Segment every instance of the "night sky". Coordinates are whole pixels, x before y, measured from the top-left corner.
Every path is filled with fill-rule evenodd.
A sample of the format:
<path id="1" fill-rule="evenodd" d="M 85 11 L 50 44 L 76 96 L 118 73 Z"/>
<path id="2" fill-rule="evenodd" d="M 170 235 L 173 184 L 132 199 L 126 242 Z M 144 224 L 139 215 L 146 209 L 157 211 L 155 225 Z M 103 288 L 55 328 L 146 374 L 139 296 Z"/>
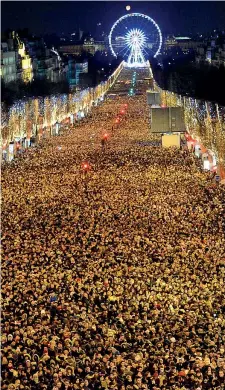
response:
<path id="1" fill-rule="evenodd" d="M 156 21 L 164 33 L 184 34 L 197 33 L 203 34 L 216 28 L 221 30 L 225 30 L 225 2 L 222 1 L 218 2 L 191 1 L 185 2 L 180 1 L 176 2 L 162 1 L 154 2 L 148 1 L 144 2 L 132 1 L 114 1 L 68 1 L 54 1 L 50 2 L 42 1 L 1 1 L 2 15 L 1 19 L 2 23 L 1 30 L 27 28 L 33 33 L 38 35 L 51 33 L 66 34 L 74 31 L 79 27 L 84 31 L 88 31 L 94 35 L 96 33 L 97 23 L 102 22 L 101 29 L 107 33 L 114 22 L 121 16 L 127 13 L 125 6 L 131 5 L 131 12 L 138 12 L 147 14 Z"/>

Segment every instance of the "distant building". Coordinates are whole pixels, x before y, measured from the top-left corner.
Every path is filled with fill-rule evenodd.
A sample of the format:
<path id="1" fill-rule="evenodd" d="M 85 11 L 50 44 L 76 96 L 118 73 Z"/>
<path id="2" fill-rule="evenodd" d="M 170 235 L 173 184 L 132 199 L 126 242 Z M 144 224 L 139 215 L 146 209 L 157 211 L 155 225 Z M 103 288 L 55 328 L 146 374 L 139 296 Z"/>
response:
<path id="1" fill-rule="evenodd" d="M 75 59 L 69 59 L 68 64 L 67 76 L 70 88 L 72 89 L 76 87 L 77 82 L 76 75 L 76 64 L 74 60 Z"/>
<path id="2" fill-rule="evenodd" d="M 48 49 L 43 39 L 32 38 L 21 40 L 16 32 L 11 32 L 7 42 L 2 42 L 2 71 L 1 69 L 2 76 L 5 82 L 21 80 L 25 82 L 29 82 L 36 78 L 39 79 L 47 79 L 53 82 L 59 82 L 65 79 L 65 70 L 64 72 L 62 61 L 58 52 L 52 48 L 52 50 Z M 12 63 L 14 63 L 14 66 L 12 70 Z M 16 72 L 14 71 L 16 66 Z"/>
<path id="3" fill-rule="evenodd" d="M 58 52 L 53 47 L 50 52 L 51 52 L 53 68 L 52 79 L 53 82 L 59 82 L 65 79 L 65 70 L 63 66 L 62 60 Z"/>
<path id="4" fill-rule="evenodd" d="M 17 55 L 15 51 L 6 51 L 6 47 L 4 43 L 3 48 L 4 48 L 1 52 L 1 76 L 4 82 L 6 83 L 13 82 L 17 81 Z"/>
<path id="5" fill-rule="evenodd" d="M 76 69 L 76 73 L 80 74 L 81 73 L 88 73 L 88 62 L 86 61 L 81 63 L 76 63 L 75 65 Z"/>
<path id="6" fill-rule="evenodd" d="M 20 63 L 20 66 L 21 72 L 20 72 L 22 79 L 25 83 L 30 82 L 33 78 L 33 73 L 32 60 L 30 56 L 26 53 L 25 44 L 18 39 L 18 51 Z"/>
<path id="7" fill-rule="evenodd" d="M 75 62 L 75 60 L 74 58 L 70 58 L 68 61 L 67 69 L 66 70 L 67 78 L 70 88 L 73 89 L 78 86 L 79 86 L 80 82 L 80 79 L 81 75 L 86 74 L 88 74 L 88 63 L 87 61 L 80 63 Z"/>
<path id="8" fill-rule="evenodd" d="M 88 62 L 86 61 L 82 63 L 77 63 L 75 64 L 76 76 L 76 84 L 79 84 L 80 76 L 80 74 L 87 74 L 88 72 Z"/>
<path id="9" fill-rule="evenodd" d="M 2 42 L 2 53 L 3 51 L 2 58 L 2 76 L 5 82 L 16 81 L 21 79 L 25 82 L 31 81 L 33 77 L 32 62 L 31 58 L 27 52 L 24 43 L 20 39 L 18 35 L 14 32 L 12 32 L 7 42 Z"/>
<path id="10" fill-rule="evenodd" d="M 104 51 L 107 49 L 104 41 L 100 41 L 94 42 L 93 37 L 89 40 L 85 39 L 84 44 L 63 45 L 62 44 L 59 48 L 59 52 L 64 55 L 69 55 L 69 54 L 77 56 L 79 56 L 84 52 L 86 52 L 93 55 L 98 51 Z"/>
<path id="11" fill-rule="evenodd" d="M 187 37 L 169 37 L 165 40 L 164 45 L 164 54 L 168 54 L 171 50 L 172 49 L 178 48 L 181 49 L 183 53 L 186 53 L 192 50 L 196 51 L 197 49 L 201 44 L 201 42 L 199 41 L 192 40 L 191 38 Z"/>
<path id="12" fill-rule="evenodd" d="M 63 55 L 73 55 L 77 56 L 81 55 L 84 50 L 83 49 L 83 45 L 79 44 L 73 45 L 63 45 L 58 48 L 59 52 Z"/>
<path id="13" fill-rule="evenodd" d="M 210 46 L 209 48 L 207 48 L 206 54 L 206 58 L 205 59 L 210 63 L 211 63 L 212 57 L 212 51 Z"/>
<path id="14" fill-rule="evenodd" d="M 216 45 L 210 43 L 207 45 L 202 45 L 204 46 L 198 48 L 196 54 L 196 62 L 198 63 L 202 62 L 206 62 L 212 65 L 217 67 L 221 66 L 225 66 L 225 44 L 219 45 L 214 44 Z"/>
<path id="15" fill-rule="evenodd" d="M 52 80 L 53 74 L 52 76 L 53 71 L 52 60 L 48 57 L 38 57 L 40 58 L 35 58 L 33 62 L 35 79 L 36 78 L 41 79 L 45 79 L 45 78 L 50 81 Z"/>
<path id="16" fill-rule="evenodd" d="M 62 80 L 63 76 L 62 62 L 58 52 L 54 49 L 50 50 L 44 44 L 39 42 L 37 45 L 35 52 L 34 46 L 32 49 L 35 54 L 33 58 L 34 77 L 40 79 L 46 79 L 53 82 L 58 82 Z"/>

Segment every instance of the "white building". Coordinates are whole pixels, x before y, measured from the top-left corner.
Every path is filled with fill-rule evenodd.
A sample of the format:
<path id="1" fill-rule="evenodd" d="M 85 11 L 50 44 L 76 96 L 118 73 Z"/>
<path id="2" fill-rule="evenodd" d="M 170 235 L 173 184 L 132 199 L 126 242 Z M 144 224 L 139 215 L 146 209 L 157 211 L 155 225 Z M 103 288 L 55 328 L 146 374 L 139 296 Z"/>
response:
<path id="1" fill-rule="evenodd" d="M 12 82 L 17 80 L 17 61 L 16 52 L 14 51 L 1 51 L 1 76 L 5 83 L 7 83 Z"/>
<path id="2" fill-rule="evenodd" d="M 86 61 L 81 63 L 77 63 L 75 64 L 76 72 L 79 73 L 88 73 L 88 62 Z"/>

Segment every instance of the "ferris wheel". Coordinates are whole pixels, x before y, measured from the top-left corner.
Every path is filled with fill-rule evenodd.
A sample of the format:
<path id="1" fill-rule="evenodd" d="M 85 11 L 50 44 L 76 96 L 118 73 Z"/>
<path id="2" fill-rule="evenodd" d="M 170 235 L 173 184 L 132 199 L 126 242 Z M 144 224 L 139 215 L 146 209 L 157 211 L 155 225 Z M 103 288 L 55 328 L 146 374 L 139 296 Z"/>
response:
<path id="1" fill-rule="evenodd" d="M 153 19 L 146 15 L 139 13 L 130 13 L 119 18 L 113 25 L 109 34 L 109 44 L 112 54 L 116 57 L 122 57 L 128 66 L 135 66 L 133 67 L 145 66 L 147 61 L 151 56 L 156 57 L 160 52 L 162 44 L 162 36 L 161 31 L 157 23 Z"/>

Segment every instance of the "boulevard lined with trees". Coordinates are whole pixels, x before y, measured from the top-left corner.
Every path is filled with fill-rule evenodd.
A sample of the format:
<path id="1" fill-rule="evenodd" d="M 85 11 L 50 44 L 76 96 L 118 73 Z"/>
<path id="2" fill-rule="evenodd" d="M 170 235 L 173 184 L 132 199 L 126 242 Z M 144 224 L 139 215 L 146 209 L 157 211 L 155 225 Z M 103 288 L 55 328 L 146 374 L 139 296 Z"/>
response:
<path id="1" fill-rule="evenodd" d="M 189 390 L 224 389 L 225 365 L 224 355 L 225 333 L 225 286 L 224 187 L 212 183 L 210 173 L 203 171 L 199 160 L 186 149 L 162 149 L 149 131 L 149 111 L 145 95 L 121 96 L 117 94 L 92 110 L 89 116 L 74 126 L 65 125 L 61 135 L 44 140 L 39 146 L 31 149 L 3 167 L 2 174 L 2 341 L 2 389 L 17 390 L 69 390 L 76 389 L 89 390 L 184 389 Z M 118 79 L 126 83 L 129 74 L 122 71 Z"/>

